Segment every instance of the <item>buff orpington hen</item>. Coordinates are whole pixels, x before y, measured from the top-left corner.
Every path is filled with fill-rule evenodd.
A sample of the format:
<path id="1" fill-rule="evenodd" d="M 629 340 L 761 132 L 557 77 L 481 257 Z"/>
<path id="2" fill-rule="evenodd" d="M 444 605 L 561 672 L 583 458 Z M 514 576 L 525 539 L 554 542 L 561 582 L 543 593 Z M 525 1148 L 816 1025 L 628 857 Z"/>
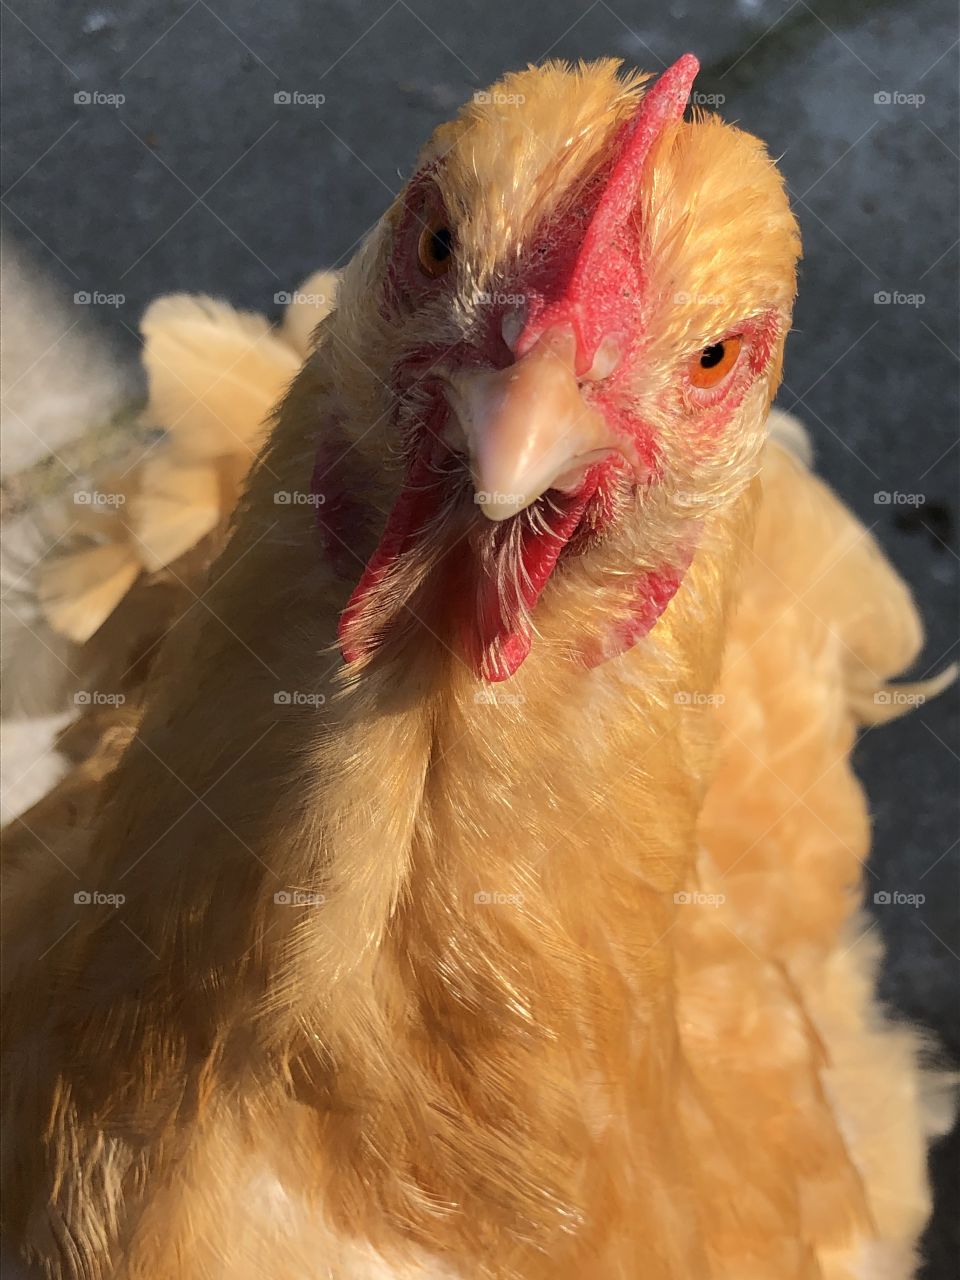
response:
<path id="1" fill-rule="evenodd" d="M 869 823 L 848 759 L 857 724 L 883 716 L 885 683 L 915 658 L 922 635 L 909 595 L 869 537 L 791 450 L 764 439 L 794 301 L 798 235 L 779 175 L 761 142 L 713 117 L 683 118 L 698 63 L 688 54 L 652 82 L 611 62 L 541 65 L 506 77 L 433 134 L 410 180 L 349 265 L 309 345 L 310 306 L 293 310 L 281 332 L 210 300 L 165 299 L 144 322 L 152 404 L 167 432 L 88 546 L 51 561 L 39 590 L 47 615 L 99 674 L 133 691 L 125 704 L 87 717 L 73 773 L 8 833 L 4 1240 L 26 1272 L 58 1280 L 838 1280 L 909 1276 L 926 1213 L 924 1091 L 915 1032 L 885 1023 L 871 994 L 877 949 L 857 919 Z M 277 397 L 275 420 L 225 533 L 223 528 Z"/>

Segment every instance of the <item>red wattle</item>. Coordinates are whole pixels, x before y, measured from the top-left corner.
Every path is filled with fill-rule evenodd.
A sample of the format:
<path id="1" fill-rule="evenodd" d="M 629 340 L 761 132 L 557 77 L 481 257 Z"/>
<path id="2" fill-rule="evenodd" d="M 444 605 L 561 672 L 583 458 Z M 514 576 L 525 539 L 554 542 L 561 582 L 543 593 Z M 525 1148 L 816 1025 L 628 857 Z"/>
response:
<path id="1" fill-rule="evenodd" d="M 692 549 L 681 566 L 646 572 L 640 575 L 635 584 L 633 601 L 629 616 L 611 629 L 603 644 L 598 649 L 581 654 L 584 665 L 590 669 L 624 653 L 651 631 L 675 595 L 692 558 Z"/>
<path id="2" fill-rule="evenodd" d="M 479 584 L 476 617 L 464 616 L 462 632 L 463 642 L 478 675 L 489 682 L 500 682 L 512 676 L 528 655 L 532 641 L 525 613 L 533 610 L 561 554 L 575 531 L 598 484 L 598 473 L 593 473 L 576 496 L 566 500 L 561 516 L 551 512 L 548 521 L 552 532 L 548 534 L 529 525 L 523 528 L 519 553 L 522 571 L 516 580 L 501 585 L 489 577 Z"/>

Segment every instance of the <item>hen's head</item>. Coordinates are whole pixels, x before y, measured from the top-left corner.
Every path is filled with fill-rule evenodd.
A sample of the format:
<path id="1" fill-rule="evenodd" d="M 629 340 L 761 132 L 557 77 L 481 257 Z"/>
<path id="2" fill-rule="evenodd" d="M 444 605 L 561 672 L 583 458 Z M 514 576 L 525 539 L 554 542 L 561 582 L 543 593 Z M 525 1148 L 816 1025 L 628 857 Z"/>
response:
<path id="1" fill-rule="evenodd" d="M 611 60 L 572 68 L 554 63 L 508 76 L 435 132 L 411 179 L 344 281 L 340 310 L 374 294 L 379 316 L 373 327 L 342 330 L 341 342 L 378 383 L 365 388 L 366 413 L 384 394 L 391 446 L 403 456 L 404 477 L 375 550 L 341 620 L 341 639 L 348 659 L 374 650 L 403 604 L 419 615 L 456 614 L 458 641 L 479 674 L 490 681 L 511 676 L 529 652 L 540 597 L 554 576 L 578 574 L 602 615 L 585 635 L 563 638 L 570 654 L 591 664 L 625 649 L 653 626 L 680 583 L 706 517 L 738 496 L 754 472 L 767 409 L 776 388 L 794 294 L 799 240 L 779 175 L 760 142 L 712 117 L 682 120 L 698 62 L 688 54 L 651 84 L 639 74 L 621 78 Z"/>

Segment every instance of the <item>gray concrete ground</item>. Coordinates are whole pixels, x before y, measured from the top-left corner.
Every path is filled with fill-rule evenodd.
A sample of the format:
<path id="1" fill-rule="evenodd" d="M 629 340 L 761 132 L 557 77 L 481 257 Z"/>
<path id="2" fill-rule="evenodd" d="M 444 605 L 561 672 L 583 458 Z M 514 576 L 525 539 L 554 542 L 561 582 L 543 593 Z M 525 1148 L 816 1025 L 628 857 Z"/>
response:
<path id="1" fill-rule="evenodd" d="M 918 674 L 934 672 L 956 655 L 958 559 L 955 542 L 957 458 L 957 17 L 946 0 L 857 3 L 850 0 L 747 0 L 722 6 L 707 0 L 675 0 L 662 5 L 551 0 L 524 6 L 499 0 L 335 0 L 268 5 L 252 0 L 132 0 L 106 7 L 55 0 L 15 0 L 3 5 L 5 226 L 70 306 L 74 294 L 124 295 L 122 305 L 86 304 L 77 319 L 95 325 L 133 367 L 138 319 L 149 299 L 172 290 L 210 291 L 251 309 L 277 313 L 274 298 L 315 267 L 343 262 L 395 192 L 428 131 L 468 95 L 507 69 L 547 55 L 572 59 L 614 55 L 653 71 L 690 48 L 704 63 L 699 89 L 723 97 L 722 113 L 764 138 L 781 159 L 806 241 L 800 296 L 781 400 L 812 429 L 819 468 L 870 527 L 913 585 L 930 631 Z M 927 895 L 922 909 L 870 905 L 890 947 L 882 989 L 897 1010 L 930 1026 L 958 1061 L 957 695 L 954 691 L 906 720 L 863 737 L 856 758 L 869 787 L 877 833 L 867 894 L 886 889 Z M 934 1153 L 939 1212 L 927 1240 L 926 1280 L 956 1274 L 957 1143 Z M 282 92 L 325 96 L 321 106 L 276 102 Z M 882 502 L 879 493 L 920 497 Z M 44 358 L 55 371 L 56 347 Z"/>

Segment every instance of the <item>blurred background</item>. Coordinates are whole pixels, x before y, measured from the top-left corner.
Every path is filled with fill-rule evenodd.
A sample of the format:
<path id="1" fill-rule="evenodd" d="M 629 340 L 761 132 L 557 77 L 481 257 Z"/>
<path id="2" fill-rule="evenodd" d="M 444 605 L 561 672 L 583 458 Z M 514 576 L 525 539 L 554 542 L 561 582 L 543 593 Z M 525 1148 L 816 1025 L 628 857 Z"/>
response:
<path id="1" fill-rule="evenodd" d="M 143 391 L 138 364 L 138 321 L 149 300 L 172 291 L 207 292 L 275 318 L 288 292 L 317 267 L 343 264 L 399 188 L 429 130 L 504 71 L 548 56 L 572 60 L 609 55 L 654 72 L 689 49 L 703 62 L 698 100 L 763 138 L 782 165 L 802 229 L 806 255 L 779 405 L 799 416 L 812 434 L 818 469 L 871 529 L 915 590 L 929 637 L 915 676 L 934 674 L 957 656 L 957 207 L 957 13 L 948 0 L 927 0 L 921 11 L 906 0 L 743 0 L 722 6 L 702 0 L 649 4 L 540 0 L 534 7 L 501 0 L 290 0 L 272 7 L 250 0 L 127 0 L 112 7 L 58 0 L 3 0 L 4 521 L 11 528 L 134 422 Z M 954 689 L 899 722 L 864 734 L 855 758 L 868 787 L 876 831 L 865 902 L 888 947 L 881 994 L 900 1015 L 929 1026 L 940 1059 L 960 1063 L 957 693 Z M 925 1243 L 925 1280 L 953 1276 L 959 1254 L 957 1134 L 932 1152 L 938 1209 Z M 882 902 L 889 892 L 925 896 L 920 907 Z M 34 797 L 7 796 L 8 815 Z M 42 762 L 30 775 L 34 789 L 45 786 Z"/>

